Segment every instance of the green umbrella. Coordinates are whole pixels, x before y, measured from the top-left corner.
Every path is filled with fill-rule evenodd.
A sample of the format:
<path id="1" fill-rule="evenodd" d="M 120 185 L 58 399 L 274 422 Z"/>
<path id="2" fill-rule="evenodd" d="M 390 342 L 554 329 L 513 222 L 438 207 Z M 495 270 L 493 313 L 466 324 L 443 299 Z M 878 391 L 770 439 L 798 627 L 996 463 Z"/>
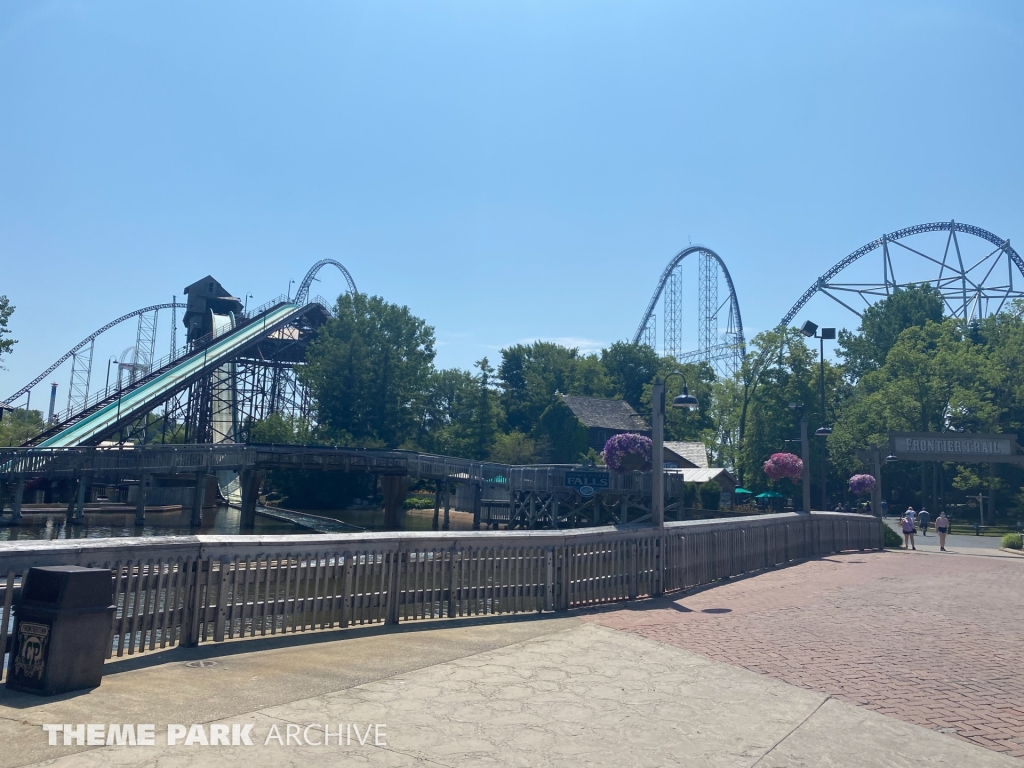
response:
<path id="1" fill-rule="evenodd" d="M 766 499 L 785 498 L 784 495 L 774 491 L 769 491 L 757 495 L 755 498 Z"/>
<path id="2" fill-rule="evenodd" d="M 740 495 L 746 494 L 751 495 L 754 493 L 753 492 L 744 488 L 736 488 L 733 494 Z"/>

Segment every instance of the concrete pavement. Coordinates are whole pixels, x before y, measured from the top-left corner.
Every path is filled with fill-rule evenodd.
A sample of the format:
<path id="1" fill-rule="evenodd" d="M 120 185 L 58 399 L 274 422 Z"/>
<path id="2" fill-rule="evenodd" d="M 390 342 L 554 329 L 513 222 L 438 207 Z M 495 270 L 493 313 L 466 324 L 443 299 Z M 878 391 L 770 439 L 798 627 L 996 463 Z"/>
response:
<path id="1" fill-rule="evenodd" d="M 279 648 L 280 640 L 257 647 L 245 642 L 123 661 L 95 692 L 47 700 L 4 692 L 0 698 L 0 766 L 47 765 L 66 767 L 133 766 L 328 766 L 757 766 L 764 768 L 807 766 L 963 766 L 1021 768 L 1015 759 L 939 733 L 669 644 L 573 618 L 545 618 L 499 623 L 448 624 L 435 628 L 408 627 L 396 633 L 356 632 L 325 634 Z M 49 747 L 41 723 L 155 723 L 156 746 Z M 251 725 L 253 746 L 166 746 L 167 725 L 172 723 Z M 319 741 L 323 731 L 313 723 L 354 724 L 364 733 L 370 724 L 383 724 L 383 741 L 324 746 L 264 743 L 273 732 Z"/>

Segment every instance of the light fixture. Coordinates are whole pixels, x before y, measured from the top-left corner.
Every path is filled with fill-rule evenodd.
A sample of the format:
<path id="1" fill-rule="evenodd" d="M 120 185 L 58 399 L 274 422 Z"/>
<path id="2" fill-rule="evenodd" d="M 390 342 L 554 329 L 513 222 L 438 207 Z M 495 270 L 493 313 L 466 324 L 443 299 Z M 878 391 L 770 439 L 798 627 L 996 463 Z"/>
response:
<path id="1" fill-rule="evenodd" d="M 688 388 L 684 382 L 682 394 L 675 397 L 672 402 L 672 408 L 691 409 L 696 409 L 700 406 L 698 400 L 695 396 L 689 395 Z"/>
<path id="2" fill-rule="evenodd" d="M 826 426 L 822 426 L 815 431 L 815 435 L 818 436 L 824 437 L 832 434 L 833 431 L 831 427 Z"/>
<path id="3" fill-rule="evenodd" d="M 890 463 L 895 462 L 899 460 L 897 456 L 894 454 L 890 453 L 885 459 L 886 462 Z"/>
<path id="4" fill-rule="evenodd" d="M 806 321 L 801 327 L 800 329 L 800 333 L 806 337 L 814 337 L 818 327 L 816 324 L 810 321 Z"/>

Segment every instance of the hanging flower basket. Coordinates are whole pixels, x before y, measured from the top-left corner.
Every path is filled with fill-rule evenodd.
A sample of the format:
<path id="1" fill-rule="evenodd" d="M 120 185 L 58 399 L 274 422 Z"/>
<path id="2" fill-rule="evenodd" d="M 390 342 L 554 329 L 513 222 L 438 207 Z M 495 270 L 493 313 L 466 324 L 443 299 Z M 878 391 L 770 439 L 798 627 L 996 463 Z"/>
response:
<path id="1" fill-rule="evenodd" d="M 613 471 L 621 473 L 632 471 L 647 471 L 651 470 L 652 440 L 645 436 L 633 433 L 625 433 L 612 436 L 607 442 L 602 453 L 606 466 Z"/>
<path id="2" fill-rule="evenodd" d="M 856 495 L 869 495 L 875 486 L 875 478 L 869 474 L 858 474 L 851 477 L 849 481 L 850 491 Z"/>
<path id="3" fill-rule="evenodd" d="M 795 455 L 790 453 L 774 453 L 764 465 L 764 471 L 769 478 L 776 481 L 787 478 L 795 480 L 801 478 L 803 471 L 803 463 L 801 459 Z"/>

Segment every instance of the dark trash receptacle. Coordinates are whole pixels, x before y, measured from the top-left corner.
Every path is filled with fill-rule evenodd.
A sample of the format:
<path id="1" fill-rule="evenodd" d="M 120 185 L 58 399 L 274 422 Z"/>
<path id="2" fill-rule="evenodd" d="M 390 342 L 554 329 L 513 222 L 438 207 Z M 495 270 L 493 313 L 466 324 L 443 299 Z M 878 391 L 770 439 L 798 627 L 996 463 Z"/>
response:
<path id="1" fill-rule="evenodd" d="M 9 658 L 7 685 L 11 689 L 43 695 L 50 695 L 100 686 L 104 663 L 111 640 L 113 607 L 112 572 L 108 569 L 85 568 L 77 566 L 32 567 L 25 580 L 16 610 L 12 652 Z"/>

